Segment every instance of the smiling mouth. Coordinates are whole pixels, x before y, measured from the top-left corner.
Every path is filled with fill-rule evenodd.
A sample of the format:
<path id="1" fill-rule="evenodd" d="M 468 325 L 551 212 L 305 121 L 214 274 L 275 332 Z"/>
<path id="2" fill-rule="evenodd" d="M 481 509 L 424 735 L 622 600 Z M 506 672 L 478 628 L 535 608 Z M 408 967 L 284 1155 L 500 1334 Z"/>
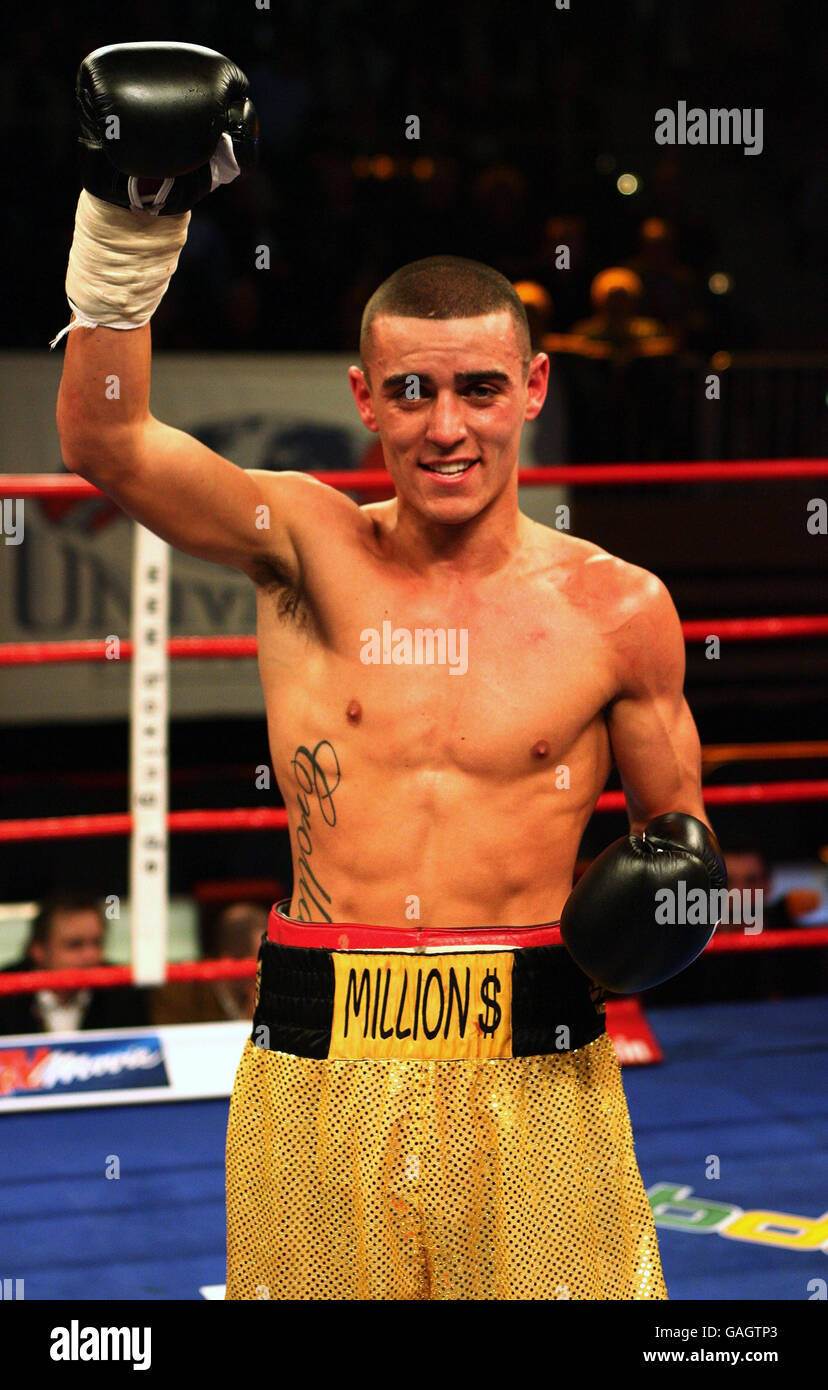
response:
<path id="1" fill-rule="evenodd" d="M 418 463 L 418 467 L 436 476 L 443 477 L 458 477 L 469 471 L 480 460 L 476 458 L 470 460 L 438 461 Z"/>

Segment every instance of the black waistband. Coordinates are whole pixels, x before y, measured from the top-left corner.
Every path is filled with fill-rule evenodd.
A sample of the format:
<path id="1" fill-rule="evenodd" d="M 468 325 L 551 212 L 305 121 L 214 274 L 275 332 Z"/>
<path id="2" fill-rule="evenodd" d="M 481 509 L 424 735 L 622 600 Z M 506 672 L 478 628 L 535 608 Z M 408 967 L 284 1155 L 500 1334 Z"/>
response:
<path id="1" fill-rule="evenodd" d="M 579 970 L 563 947 L 554 945 L 516 949 L 512 967 L 512 1056 L 526 1056 L 573 1051 L 593 1041 L 605 1031 L 603 992 Z M 264 939 L 259 954 L 260 969 L 259 996 L 253 1023 L 252 1040 L 268 1049 L 320 1060 L 328 1057 L 331 1042 L 335 978 L 333 951 L 279 945 Z M 423 956 L 424 963 L 434 964 L 434 957 Z"/>

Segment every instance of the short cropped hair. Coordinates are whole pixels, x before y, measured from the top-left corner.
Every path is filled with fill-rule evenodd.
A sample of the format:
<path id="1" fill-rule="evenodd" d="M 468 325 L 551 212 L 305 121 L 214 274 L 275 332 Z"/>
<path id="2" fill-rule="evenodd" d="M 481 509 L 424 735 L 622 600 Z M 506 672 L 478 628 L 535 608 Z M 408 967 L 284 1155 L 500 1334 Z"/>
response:
<path id="1" fill-rule="evenodd" d="M 103 918 L 99 901 L 93 895 L 77 892 L 64 892 L 53 896 L 43 901 L 37 914 L 32 921 L 28 946 L 36 943 L 46 945 L 54 918 L 60 912 L 83 912 L 94 911 L 103 923 Z"/>
<path id="2" fill-rule="evenodd" d="M 510 281 L 498 271 L 483 263 L 450 255 L 438 255 L 408 263 L 396 271 L 381 284 L 369 299 L 362 316 L 359 348 L 363 369 L 367 369 L 370 352 L 371 329 L 375 319 L 381 315 L 443 320 L 477 317 L 506 310 L 511 314 L 524 373 L 528 374 L 532 351 L 530 330 L 524 305 Z"/>

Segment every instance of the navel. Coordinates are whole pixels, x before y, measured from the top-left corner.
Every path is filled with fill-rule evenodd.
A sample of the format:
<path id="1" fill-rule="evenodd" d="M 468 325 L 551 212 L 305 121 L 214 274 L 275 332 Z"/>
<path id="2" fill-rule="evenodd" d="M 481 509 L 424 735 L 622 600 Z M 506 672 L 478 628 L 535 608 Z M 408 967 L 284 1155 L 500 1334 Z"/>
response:
<path id="1" fill-rule="evenodd" d="M 351 724 L 357 724 L 361 721 L 362 715 L 362 708 L 360 702 L 355 698 L 350 701 L 346 711 L 346 717 Z"/>

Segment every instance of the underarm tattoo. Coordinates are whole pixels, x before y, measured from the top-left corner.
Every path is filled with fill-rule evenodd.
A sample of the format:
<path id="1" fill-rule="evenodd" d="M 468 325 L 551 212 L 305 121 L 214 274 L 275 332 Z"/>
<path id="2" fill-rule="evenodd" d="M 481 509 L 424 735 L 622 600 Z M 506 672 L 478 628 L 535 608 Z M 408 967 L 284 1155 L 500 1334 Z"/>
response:
<path id="1" fill-rule="evenodd" d="M 331 743 L 322 739 L 312 751 L 302 744 L 297 748 L 292 764 L 299 789 L 297 796 L 301 819 L 296 833 L 299 852 L 297 861 L 299 873 L 297 886 L 299 891 L 298 911 L 299 920 L 332 922 L 332 918 L 327 910 L 332 898 L 321 884 L 310 863 L 313 852 L 311 828 L 312 809 L 318 809 L 324 822 L 332 828 L 337 823 L 333 797 L 341 779 L 341 773 L 337 755 Z M 326 772 L 319 762 L 319 753 L 324 750 L 333 766 L 333 772 Z"/>

